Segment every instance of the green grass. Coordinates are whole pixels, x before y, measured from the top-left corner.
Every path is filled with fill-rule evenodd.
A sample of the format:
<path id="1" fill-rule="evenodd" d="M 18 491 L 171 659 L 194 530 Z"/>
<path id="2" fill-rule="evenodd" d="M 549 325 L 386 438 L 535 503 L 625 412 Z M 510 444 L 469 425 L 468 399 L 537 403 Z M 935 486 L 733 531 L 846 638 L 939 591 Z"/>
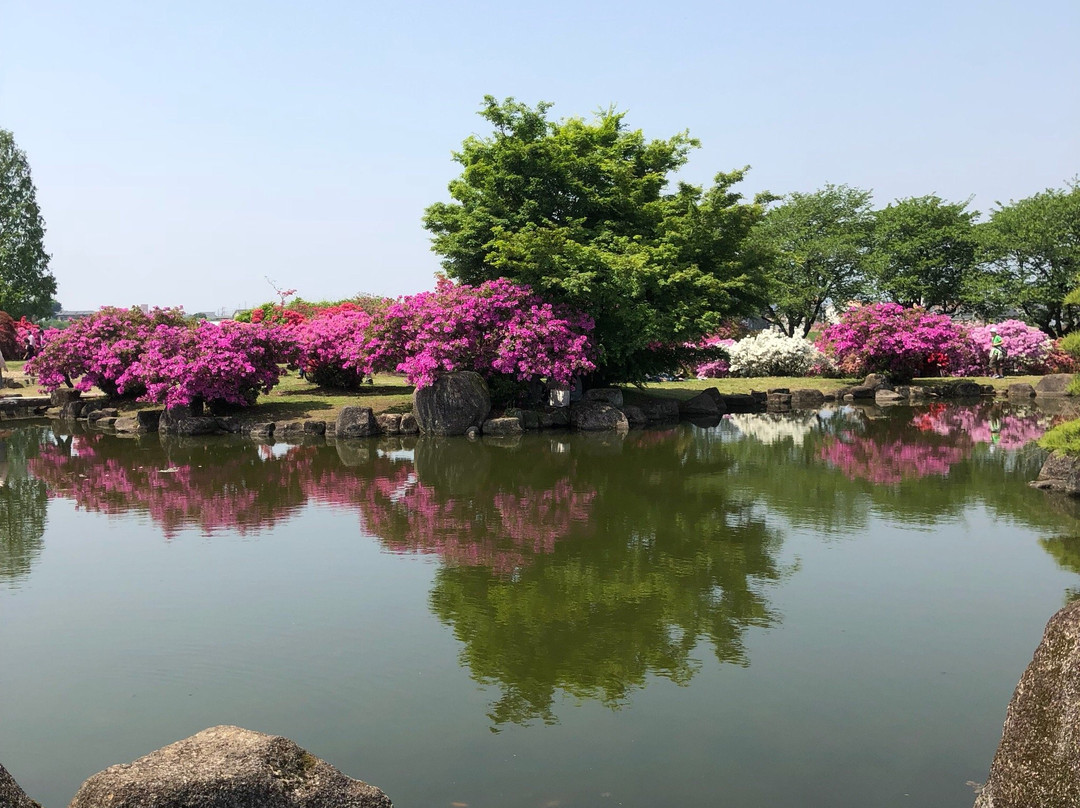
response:
<path id="1" fill-rule="evenodd" d="M 1056 451 L 1071 455 L 1080 455 L 1080 420 L 1073 420 L 1058 425 L 1047 432 L 1038 442 L 1041 447 L 1049 451 Z"/>

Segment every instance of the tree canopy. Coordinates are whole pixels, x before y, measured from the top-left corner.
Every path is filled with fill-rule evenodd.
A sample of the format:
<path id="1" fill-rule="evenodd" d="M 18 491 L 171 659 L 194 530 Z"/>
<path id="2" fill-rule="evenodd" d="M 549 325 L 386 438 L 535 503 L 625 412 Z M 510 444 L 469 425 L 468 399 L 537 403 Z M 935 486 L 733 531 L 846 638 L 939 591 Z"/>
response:
<path id="1" fill-rule="evenodd" d="M 870 192 L 846 186 L 827 185 L 822 189 L 809 193 L 792 193 L 784 197 L 780 205 L 769 210 L 764 219 L 754 230 L 751 241 L 760 253 L 767 256 L 768 276 L 768 298 L 762 316 L 792 337 L 797 330 L 805 337 L 822 314 L 827 303 L 842 304 L 861 295 L 866 285 L 872 218 Z"/>
<path id="2" fill-rule="evenodd" d="M 11 131 L 0 129 L 0 308 L 17 318 L 22 316 L 41 317 L 48 316 L 52 309 L 52 299 L 56 292 L 56 280 L 48 268 L 49 256 L 43 249 L 44 225 L 36 200 L 36 192 L 25 153 L 17 148 Z"/>
<path id="3" fill-rule="evenodd" d="M 752 312 L 762 304 L 763 280 L 757 255 L 745 242 L 746 235 L 764 213 L 761 204 L 745 202 L 733 189 L 747 169 L 718 174 L 708 189 L 683 183 L 665 193 L 670 174 L 683 166 L 698 143 L 684 131 L 665 140 L 647 140 L 641 131 L 627 129 L 623 113 L 608 108 L 589 121 L 574 117 L 557 122 L 547 120 L 550 104 L 540 103 L 533 108 L 510 99 L 500 102 L 488 95 L 480 113 L 495 129 L 489 137 L 470 136 L 454 156 L 464 171 L 448 186 L 453 201 L 433 204 L 425 211 L 424 222 L 449 277 L 473 285 L 502 276 L 527 285 L 549 300 L 571 304 L 593 317 L 601 376 L 634 382 L 659 369 L 671 356 L 655 349 L 696 340 L 716 327 L 725 316 Z"/>
<path id="4" fill-rule="evenodd" d="M 974 222 L 978 214 L 967 209 L 967 202 L 949 203 L 934 195 L 901 199 L 874 213 L 873 239 L 874 259 L 872 267 L 873 280 L 880 297 L 905 306 L 917 305 L 952 313 L 962 307 L 977 257 L 977 241 Z"/>
<path id="5" fill-rule="evenodd" d="M 1066 302 L 1067 295 L 1075 287 L 1080 269 L 1080 184 L 1074 183 L 1067 189 L 1050 189 L 1007 205 L 999 205 L 991 214 L 990 220 L 980 226 L 987 276 L 983 286 L 996 290 L 998 306 L 1018 308 L 1025 318 L 1053 336 L 1060 336 L 1076 329 L 1080 322 L 1077 307 Z"/>

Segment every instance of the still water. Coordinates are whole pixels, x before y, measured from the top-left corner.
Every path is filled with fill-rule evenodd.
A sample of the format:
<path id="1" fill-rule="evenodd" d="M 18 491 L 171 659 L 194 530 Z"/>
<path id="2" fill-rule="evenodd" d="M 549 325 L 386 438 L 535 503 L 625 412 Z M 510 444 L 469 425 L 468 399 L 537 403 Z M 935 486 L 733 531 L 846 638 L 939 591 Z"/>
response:
<path id="1" fill-rule="evenodd" d="M 1009 699 L 1050 615 L 1080 588 L 1080 523 L 1072 503 L 1028 488 L 1044 457 L 1032 443 L 1060 413 L 987 403 L 966 407 L 830 409 L 815 413 L 730 416 L 717 425 L 631 432 L 626 438 L 545 433 L 510 442 L 419 439 L 269 447 L 227 440 L 125 439 L 40 425 L 10 429 L 0 435 L 0 760 L 46 808 L 62 808 L 88 775 L 219 723 L 288 736 L 337 767 L 383 788 L 399 806 L 881 806 L 971 806 L 971 782 L 985 779 Z"/>

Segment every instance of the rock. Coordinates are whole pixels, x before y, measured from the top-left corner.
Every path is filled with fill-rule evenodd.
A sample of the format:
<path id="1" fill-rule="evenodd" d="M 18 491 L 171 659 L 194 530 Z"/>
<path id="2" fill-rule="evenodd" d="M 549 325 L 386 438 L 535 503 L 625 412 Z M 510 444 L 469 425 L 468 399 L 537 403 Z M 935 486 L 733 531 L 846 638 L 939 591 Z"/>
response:
<path id="1" fill-rule="evenodd" d="M 868 399 L 874 398 L 878 388 L 865 385 L 860 385 L 848 389 L 845 393 L 845 399 L 850 395 L 853 400 Z"/>
<path id="2" fill-rule="evenodd" d="M 73 388 L 62 387 L 55 390 L 50 393 L 50 407 L 62 407 L 66 404 L 81 398 L 81 391 Z"/>
<path id="3" fill-rule="evenodd" d="M 217 424 L 218 430 L 224 432 L 232 434 L 237 434 L 241 432 L 242 428 L 241 422 L 235 417 L 231 416 L 219 416 L 215 418 Z"/>
<path id="4" fill-rule="evenodd" d="M 113 416 L 106 416 L 90 422 L 90 426 L 100 429 L 115 428 L 115 424 L 118 418 Z"/>
<path id="5" fill-rule="evenodd" d="M 905 399 L 903 395 L 893 390 L 879 388 L 875 393 L 874 399 L 877 404 L 894 404 Z"/>
<path id="6" fill-rule="evenodd" d="M 129 764 L 112 766 L 86 780 L 71 803 L 70 808 L 145 808 L 234 808 L 241 805 L 271 808 L 393 808 L 389 798 L 378 788 L 348 777 L 284 737 L 267 735 L 233 726 L 217 726 L 163 748 Z"/>
<path id="7" fill-rule="evenodd" d="M 111 417 L 116 419 L 119 415 L 119 411 L 114 408 L 99 408 L 101 409 L 96 409 L 87 414 L 87 420 L 91 426 L 102 419 Z"/>
<path id="8" fill-rule="evenodd" d="M 980 397 L 983 393 L 982 386 L 977 383 L 968 381 L 961 381 L 954 384 L 951 391 L 953 396 L 959 398 L 969 398 Z"/>
<path id="9" fill-rule="evenodd" d="M 511 435 L 517 435 L 523 433 L 523 428 L 520 421 L 517 417 L 500 417 L 487 420 L 484 422 L 482 430 L 484 435 L 502 436 Z"/>
<path id="10" fill-rule="evenodd" d="M 181 419 L 174 424 L 170 433 L 180 436 L 196 436 L 214 434 L 219 431 L 217 419 L 212 416 L 196 416 Z"/>
<path id="11" fill-rule="evenodd" d="M 395 435 L 400 433 L 400 429 L 402 417 L 400 414 L 387 413 L 383 413 L 376 416 L 376 422 L 383 433 L 390 435 Z"/>
<path id="12" fill-rule="evenodd" d="M 625 431 L 629 430 L 629 423 L 622 411 L 611 405 L 600 401 L 592 400 L 584 400 L 571 405 L 570 411 L 570 421 L 573 428 L 584 431 L 604 431 L 608 430 Z"/>
<path id="13" fill-rule="evenodd" d="M 679 414 L 684 417 L 718 417 L 726 412 L 721 398 L 717 390 L 715 395 L 712 391 L 717 389 L 712 388 L 679 403 Z"/>
<path id="14" fill-rule="evenodd" d="M 893 386 L 884 374 L 872 373 L 866 376 L 861 386 L 870 388 L 876 391 L 877 389 L 893 390 Z"/>
<path id="15" fill-rule="evenodd" d="M 184 405 L 165 408 L 159 420 L 159 431 L 164 434 L 178 434 L 177 429 L 180 422 L 184 420 L 201 414 L 201 412 L 196 412 L 191 406 Z"/>
<path id="16" fill-rule="evenodd" d="M 267 423 L 260 423 L 244 424 L 241 429 L 241 434 L 245 435 L 257 440 L 267 440 L 272 439 L 276 426 L 272 421 Z"/>
<path id="17" fill-rule="evenodd" d="M 157 432 L 162 410 L 140 410 L 127 417 L 118 418 L 113 425 L 117 432 L 141 434 Z"/>
<path id="18" fill-rule="evenodd" d="M 0 764 L 0 808 L 42 808 L 39 804 L 27 796 L 4 767 Z"/>
<path id="19" fill-rule="evenodd" d="M 469 426 L 465 431 L 465 436 L 470 440 L 477 440 L 480 436 L 480 429 L 475 426 Z"/>
<path id="20" fill-rule="evenodd" d="M 1076 496 L 1080 496 L 1080 457 L 1073 456 L 1058 452 L 1052 452 L 1044 463 L 1036 480 L 1031 483 L 1032 486 L 1040 489 L 1057 491 Z"/>
<path id="21" fill-rule="evenodd" d="M 479 427 L 485 421 L 490 410 L 490 397 L 486 383 L 480 375 L 470 370 L 442 375 L 432 385 L 415 390 L 413 399 L 415 416 L 421 433 L 439 435 L 463 435 L 470 426 Z"/>
<path id="22" fill-rule="evenodd" d="M 335 436 L 339 439 L 368 437 L 381 434 L 380 427 L 374 416 L 373 410 L 368 407 L 347 406 L 341 410 L 335 423 Z"/>
<path id="23" fill-rule="evenodd" d="M 1059 396 L 1068 395 L 1068 388 L 1073 378 L 1073 374 L 1048 374 L 1041 378 L 1034 388 L 1037 396 Z"/>
<path id="24" fill-rule="evenodd" d="M 680 409 L 678 400 L 673 398 L 650 396 L 642 396 L 634 402 L 641 410 L 649 422 L 673 422 L 679 420 Z"/>
<path id="25" fill-rule="evenodd" d="M 515 408 L 509 408 L 505 411 L 504 415 L 508 417 L 514 417 L 518 419 L 523 429 L 528 430 L 536 430 L 540 428 L 540 414 L 534 410 Z"/>
<path id="26" fill-rule="evenodd" d="M 417 420 L 414 414 L 410 412 L 402 415 L 399 427 L 400 434 L 418 434 L 420 430 Z"/>
<path id="27" fill-rule="evenodd" d="M 789 392 L 771 392 L 767 394 L 767 405 L 771 407 L 781 406 L 790 408 L 792 397 Z"/>
<path id="28" fill-rule="evenodd" d="M 622 412 L 626 416 L 629 426 L 633 428 L 645 426 L 648 422 L 648 420 L 641 408 L 633 405 L 627 405 L 622 408 Z"/>
<path id="29" fill-rule="evenodd" d="M 726 412 L 731 413 L 749 413 L 761 411 L 764 402 L 759 402 L 757 398 L 751 394 L 728 394 L 723 396 L 723 401 Z"/>
<path id="30" fill-rule="evenodd" d="M 975 802 L 975 808 L 1073 808 L 1080 805 L 1080 602 L 1074 602 L 1056 613 L 1047 624 L 1042 640 L 1019 682 L 1007 709 L 1002 737 L 991 765 L 988 780 Z"/>
<path id="31" fill-rule="evenodd" d="M 60 410 L 60 418 L 67 420 L 76 420 L 81 416 L 85 405 L 81 400 L 75 399 L 63 404 Z"/>
<path id="32" fill-rule="evenodd" d="M 593 401 L 605 403 L 617 408 L 621 408 L 624 403 L 624 398 L 622 390 L 615 388 L 594 388 L 586 391 L 584 397 L 584 401 Z"/>
<path id="33" fill-rule="evenodd" d="M 567 407 L 561 407 L 549 412 L 543 412 L 539 414 L 539 429 L 568 428 L 570 425 L 570 415 Z"/>
<path id="34" fill-rule="evenodd" d="M 812 389 L 795 389 L 791 391 L 791 407 L 794 409 L 818 409 L 825 403 L 825 396 L 820 390 Z"/>

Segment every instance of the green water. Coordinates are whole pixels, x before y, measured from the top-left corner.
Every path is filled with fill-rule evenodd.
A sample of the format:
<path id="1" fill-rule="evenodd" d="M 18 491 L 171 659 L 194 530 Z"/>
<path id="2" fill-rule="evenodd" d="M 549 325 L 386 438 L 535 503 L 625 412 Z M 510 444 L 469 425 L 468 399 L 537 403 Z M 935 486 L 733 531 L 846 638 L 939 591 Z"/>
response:
<path id="1" fill-rule="evenodd" d="M 545 433 L 510 442 L 419 439 L 269 447 L 225 440 L 124 439 L 37 426 L 0 433 L 0 760 L 46 808 L 64 807 L 85 777 L 222 722 L 287 736 L 348 773 L 382 787 L 401 808 L 412 806 L 970 806 L 971 782 L 985 779 L 1009 697 L 1050 616 L 1080 585 L 1080 525 L 1073 503 L 1028 488 L 1044 457 L 1032 444 L 1055 414 L 1000 405 L 735 416 L 718 424 L 629 433 L 625 438 Z"/>

